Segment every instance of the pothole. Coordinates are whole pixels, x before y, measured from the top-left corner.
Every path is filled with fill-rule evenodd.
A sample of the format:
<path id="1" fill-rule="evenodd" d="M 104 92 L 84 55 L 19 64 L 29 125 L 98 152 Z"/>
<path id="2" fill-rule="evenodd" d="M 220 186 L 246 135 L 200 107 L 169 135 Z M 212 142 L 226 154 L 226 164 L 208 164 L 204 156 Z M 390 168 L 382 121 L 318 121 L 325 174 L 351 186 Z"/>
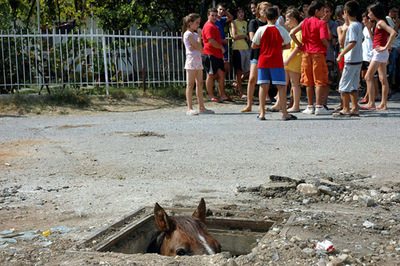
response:
<path id="1" fill-rule="evenodd" d="M 217 213 L 222 216 L 209 215 L 206 219 L 207 228 L 210 234 L 220 242 L 222 248 L 222 252 L 229 252 L 233 257 L 250 253 L 253 248 L 256 247 L 259 241 L 269 230 L 273 225 L 280 224 L 289 217 L 285 214 L 268 213 L 264 210 L 248 212 L 237 212 L 229 211 L 229 217 L 226 216 L 226 210 L 221 210 L 213 209 L 213 211 L 208 210 L 208 213 Z M 77 246 L 78 250 L 85 251 L 108 252 L 114 252 L 127 254 L 148 253 L 147 250 L 156 231 L 156 227 L 154 221 L 153 208 L 149 207 L 145 207 L 130 214 L 113 224 L 96 233 Z M 169 216 L 176 216 L 191 215 L 194 208 L 165 208 Z"/>

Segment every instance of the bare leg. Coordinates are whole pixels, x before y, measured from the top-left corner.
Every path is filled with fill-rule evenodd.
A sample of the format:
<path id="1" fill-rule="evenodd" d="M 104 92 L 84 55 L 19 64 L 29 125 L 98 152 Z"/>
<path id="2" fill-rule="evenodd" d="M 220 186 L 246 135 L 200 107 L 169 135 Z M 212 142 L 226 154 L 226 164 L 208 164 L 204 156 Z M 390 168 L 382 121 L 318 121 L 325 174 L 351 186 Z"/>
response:
<path id="1" fill-rule="evenodd" d="M 199 111 L 203 111 L 206 109 L 204 104 L 203 93 L 203 74 L 202 70 L 196 70 L 195 78 L 196 84 L 196 94 L 199 106 Z"/>
<path id="2" fill-rule="evenodd" d="M 286 99 L 286 86 L 284 85 L 277 85 L 278 93 L 280 101 L 279 102 L 279 108 L 282 113 L 282 117 L 285 118 L 288 116 L 286 102 L 287 101 L 283 99 Z"/>
<path id="3" fill-rule="evenodd" d="M 371 107 L 369 108 L 375 107 L 375 92 L 374 79 L 374 75 L 377 70 L 379 63 L 375 61 L 372 61 L 369 66 L 367 72 L 365 76 L 365 78 L 367 85 L 368 100 L 367 107 Z"/>
<path id="4" fill-rule="evenodd" d="M 358 114 L 358 91 L 354 91 L 350 93 L 350 97 L 352 105 L 351 112 L 353 114 Z"/>
<path id="5" fill-rule="evenodd" d="M 209 98 L 213 98 L 215 97 L 214 94 L 214 75 L 207 74 L 206 83 L 206 87 Z"/>
<path id="6" fill-rule="evenodd" d="M 341 111 L 341 113 L 345 114 L 349 114 L 350 112 L 350 93 L 346 92 L 342 92 L 341 94 L 342 102 L 342 107 L 343 107 Z"/>
<path id="7" fill-rule="evenodd" d="M 242 70 L 236 70 L 236 84 L 237 82 L 236 93 L 239 95 L 237 96 L 241 96 L 243 95 L 242 86 L 242 72 L 243 74 Z"/>
<path id="8" fill-rule="evenodd" d="M 313 106 L 314 89 L 313 87 L 307 87 L 306 90 L 307 97 L 308 103 L 309 106 Z"/>
<path id="9" fill-rule="evenodd" d="M 227 98 L 227 96 L 225 90 L 225 72 L 220 69 L 219 68 L 217 73 L 218 77 L 218 86 L 219 94 L 221 98 Z"/>
<path id="10" fill-rule="evenodd" d="M 261 86 L 260 84 L 259 97 L 259 118 L 264 118 L 265 116 L 265 111 L 266 95 L 268 92 L 269 88 L 269 84 L 262 84 Z"/>
<path id="11" fill-rule="evenodd" d="M 187 82 L 186 89 L 186 99 L 188 110 L 188 111 L 193 110 L 192 98 L 194 83 L 195 85 L 195 80 L 196 70 L 186 70 L 186 84 Z"/>
<path id="12" fill-rule="evenodd" d="M 379 106 L 377 106 L 377 109 L 382 110 L 387 110 L 387 105 L 389 89 L 389 85 L 386 73 L 387 71 L 386 64 L 382 63 L 379 63 L 378 69 L 379 79 L 382 85 L 382 91 L 381 98 L 381 102 Z"/>
<path id="13" fill-rule="evenodd" d="M 247 103 L 246 107 L 241 110 L 241 112 L 250 112 L 252 109 L 253 100 L 255 88 L 257 80 L 258 75 L 257 64 L 251 64 L 250 66 L 250 70 L 249 79 L 247 87 Z"/>
<path id="14" fill-rule="evenodd" d="M 293 71 L 288 71 L 292 87 L 293 99 L 293 105 L 289 110 L 288 108 L 288 112 L 298 112 L 300 109 L 300 99 L 301 95 L 300 82 L 299 84 L 300 78 L 300 73 L 292 72 Z"/>

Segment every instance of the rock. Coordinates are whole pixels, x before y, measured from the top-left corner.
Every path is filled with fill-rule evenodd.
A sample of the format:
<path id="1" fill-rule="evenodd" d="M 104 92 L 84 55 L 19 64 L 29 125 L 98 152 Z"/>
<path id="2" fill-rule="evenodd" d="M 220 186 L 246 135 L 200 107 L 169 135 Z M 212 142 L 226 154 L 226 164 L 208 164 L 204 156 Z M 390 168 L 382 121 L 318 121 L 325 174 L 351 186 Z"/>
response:
<path id="1" fill-rule="evenodd" d="M 297 186 L 297 191 L 305 195 L 318 195 L 319 193 L 319 192 L 318 188 L 314 185 L 312 184 L 302 183 Z"/>
<path id="2" fill-rule="evenodd" d="M 301 251 L 304 253 L 308 256 L 311 257 L 315 256 L 316 253 L 314 249 L 310 248 L 305 248 Z"/>
<path id="3" fill-rule="evenodd" d="M 335 194 L 335 192 L 328 186 L 324 185 L 320 185 L 318 188 L 319 191 L 324 194 L 331 195 L 329 196 L 334 196 Z"/>
<path id="4" fill-rule="evenodd" d="M 390 196 L 390 200 L 391 202 L 395 202 L 400 203 L 400 193 L 394 193 L 394 194 Z"/>
<path id="5" fill-rule="evenodd" d="M 304 199 L 303 199 L 302 203 L 305 205 L 309 204 L 310 203 L 310 199 L 308 198 Z"/>
<path id="6" fill-rule="evenodd" d="M 391 188 L 384 186 L 380 188 L 379 191 L 383 193 L 389 193 L 393 190 Z"/>
<path id="7" fill-rule="evenodd" d="M 353 201 L 358 201 L 359 200 L 359 196 L 355 195 L 353 197 Z"/>
<path id="8" fill-rule="evenodd" d="M 376 225 L 375 224 L 371 222 L 370 223 L 367 219 L 363 224 L 364 227 L 368 229 L 371 228 L 372 228 Z"/>
<path id="9" fill-rule="evenodd" d="M 305 183 L 305 181 L 306 180 L 297 178 L 281 176 L 277 175 L 270 175 L 269 178 L 271 181 L 276 182 L 284 182 L 295 183 L 297 185 L 301 183 Z"/>

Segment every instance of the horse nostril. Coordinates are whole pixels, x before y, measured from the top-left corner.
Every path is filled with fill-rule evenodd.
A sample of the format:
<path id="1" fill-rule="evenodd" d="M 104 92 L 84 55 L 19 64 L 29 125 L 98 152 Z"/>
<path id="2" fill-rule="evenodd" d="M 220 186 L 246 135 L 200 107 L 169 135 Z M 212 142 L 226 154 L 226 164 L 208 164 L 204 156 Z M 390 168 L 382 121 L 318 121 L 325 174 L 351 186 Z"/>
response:
<path id="1" fill-rule="evenodd" d="M 181 256 L 187 255 L 187 253 L 185 249 L 181 248 L 180 248 L 176 250 L 176 255 Z"/>

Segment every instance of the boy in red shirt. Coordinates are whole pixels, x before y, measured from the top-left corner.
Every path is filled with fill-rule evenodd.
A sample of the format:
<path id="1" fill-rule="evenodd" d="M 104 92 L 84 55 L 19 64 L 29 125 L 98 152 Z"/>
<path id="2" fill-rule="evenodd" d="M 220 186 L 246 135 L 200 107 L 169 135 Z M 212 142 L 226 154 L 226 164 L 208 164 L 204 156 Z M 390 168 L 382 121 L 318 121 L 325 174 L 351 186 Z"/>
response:
<path id="1" fill-rule="evenodd" d="M 223 45 L 223 41 L 219 30 L 215 23 L 216 23 L 218 15 L 217 9 L 213 8 L 208 10 L 208 21 L 204 25 L 202 32 L 202 37 L 204 44 L 203 53 L 205 58 L 204 63 L 204 67 L 207 73 L 206 84 L 207 91 L 210 98 L 212 102 L 218 102 L 231 99 L 226 95 L 224 86 L 225 78 L 225 74 L 223 56 L 225 49 Z M 219 99 L 214 96 L 214 79 L 218 79 L 218 85 L 219 93 L 221 98 Z"/>
<path id="2" fill-rule="evenodd" d="M 285 73 L 282 55 L 283 47 L 289 48 L 290 36 L 284 27 L 275 25 L 279 15 L 277 8 L 273 7 L 269 7 L 266 11 L 267 25 L 258 28 L 252 40 L 252 48 L 255 49 L 260 48 L 260 52 L 258 62 L 258 79 L 257 84 L 260 84 L 259 97 L 259 109 L 260 107 L 258 118 L 261 120 L 265 120 L 265 108 L 266 96 L 268 92 L 270 83 L 276 85 L 279 93 L 279 99 L 286 99 L 286 82 Z M 293 115 L 287 113 L 286 101 L 282 100 L 279 107 L 282 113 L 282 120 L 294 120 L 298 118 Z"/>
<path id="3" fill-rule="evenodd" d="M 330 36 L 326 22 L 320 19 L 324 16 L 324 10 L 325 4 L 321 1 L 312 1 L 309 7 L 308 13 L 310 17 L 305 19 L 296 27 L 291 31 L 290 36 L 297 45 L 297 46 L 303 50 L 302 61 L 301 83 L 307 87 L 308 107 L 302 112 L 306 114 L 327 115 L 331 113 L 323 107 L 327 93 L 329 81 L 328 80 L 328 68 L 326 62 L 326 54 Z M 296 37 L 296 33 L 301 30 L 302 32 L 302 44 Z M 315 110 L 313 104 L 314 88 L 315 86 L 316 102 Z"/>

